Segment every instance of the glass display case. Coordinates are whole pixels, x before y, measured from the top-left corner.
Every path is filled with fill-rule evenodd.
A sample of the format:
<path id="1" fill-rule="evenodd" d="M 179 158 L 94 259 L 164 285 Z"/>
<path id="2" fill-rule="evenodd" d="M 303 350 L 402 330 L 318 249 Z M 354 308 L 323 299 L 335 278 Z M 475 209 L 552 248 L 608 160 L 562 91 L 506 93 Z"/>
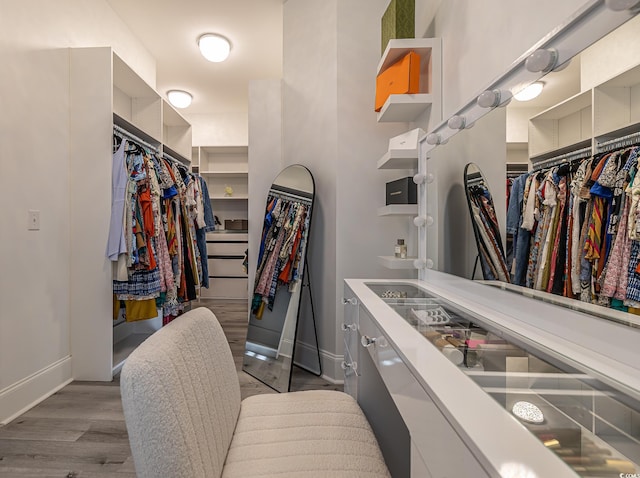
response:
<path id="1" fill-rule="evenodd" d="M 391 284 L 369 283 L 368 287 L 390 307 L 489 395 L 510 413 L 531 433 L 575 471 L 581 477 L 617 477 L 640 472 L 640 401 L 606 378 L 565 357 L 561 357 L 518 336 L 449 301 L 410 284 L 395 283 Z"/>

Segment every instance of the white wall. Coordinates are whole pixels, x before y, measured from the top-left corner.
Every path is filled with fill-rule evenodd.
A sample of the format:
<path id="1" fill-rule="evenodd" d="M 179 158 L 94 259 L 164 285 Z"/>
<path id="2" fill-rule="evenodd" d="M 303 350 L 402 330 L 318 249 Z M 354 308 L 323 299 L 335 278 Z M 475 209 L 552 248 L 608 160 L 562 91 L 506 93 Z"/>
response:
<path id="1" fill-rule="evenodd" d="M 443 117 L 447 118 L 476 94 L 482 91 L 483 87 L 502 74 L 511 63 L 584 4 L 586 0 L 539 0 L 534 2 L 494 0 L 470 0 L 440 1 L 438 8 L 434 8 L 432 0 L 416 0 L 416 12 L 435 13 L 433 17 L 416 17 L 416 33 L 428 32 L 443 39 Z"/>
<path id="2" fill-rule="evenodd" d="M 3 112 L 0 121 L 0 185 L 6 200 L 0 211 L 0 271 L 0 304 L 0 422 L 4 421 L 71 379 L 70 318 L 70 303 L 73 299 L 69 289 L 70 267 L 70 205 L 74 198 L 69 195 L 69 47 L 109 45 L 151 85 L 155 85 L 155 61 L 103 0 L 2 0 L 0 20 L 0 58 L 4 67 L 0 79 L 0 102 Z M 40 231 L 27 231 L 27 209 L 40 210 Z M 90 150 L 87 155 L 86 174 L 91 174 Z"/>
<path id="3" fill-rule="evenodd" d="M 196 146 L 246 146 L 248 143 L 248 112 L 227 112 L 225 113 L 197 114 L 184 114 L 185 119 L 192 125 L 192 143 Z"/>
<path id="4" fill-rule="evenodd" d="M 250 82 L 249 87 L 249 187 L 249 267 L 248 271 L 249 291 L 253 289 L 260 239 L 265 211 L 267 194 L 273 181 L 282 167 L 282 80 L 256 80 Z M 249 303 L 252 299 L 253 294 L 249 293 Z"/>
<path id="5" fill-rule="evenodd" d="M 407 272 L 386 270 L 377 264 L 376 255 L 391 255 L 397 238 L 403 237 L 408 240 L 410 252 L 416 252 L 413 242 L 415 231 L 406 218 L 381 218 L 376 215 L 377 208 L 385 204 L 385 182 L 405 176 L 406 172 L 381 172 L 376 169 L 376 161 L 386 152 L 389 138 L 408 129 L 408 124 L 377 124 L 373 106 L 375 91 L 375 74 L 380 55 L 380 19 L 387 5 L 387 0 L 314 1 L 310 0 L 289 0 L 284 6 L 283 160 L 285 165 L 299 163 L 307 166 L 315 177 L 317 196 L 314 208 L 309 251 L 309 259 L 319 340 L 323 355 L 324 372 L 328 377 L 340 379 L 342 374 L 339 365 L 343 351 L 343 332 L 339 330 L 343 307 L 341 303 L 343 281 L 344 277 L 407 277 Z M 302 342 L 313 343 L 309 320 L 300 323 L 300 335 Z"/>
<path id="6" fill-rule="evenodd" d="M 320 344 L 327 360 L 336 363 L 342 352 L 342 334 L 339 330 L 342 314 L 342 280 L 346 277 L 392 277 L 392 272 L 377 266 L 375 256 L 389 253 L 397 237 L 414 238 L 415 233 L 406 218 L 378 218 L 374 211 L 384 203 L 384 182 L 402 176 L 401 172 L 383 172 L 376 170 L 375 163 L 384 152 L 390 137 L 417 126 L 428 129 L 426 121 L 416 124 L 377 124 L 372 109 L 376 65 L 379 59 L 380 20 L 389 0 L 360 0 L 315 2 L 311 0 L 288 0 L 284 5 L 283 155 L 285 164 L 299 162 L 308 166 L 315 175 L 318 194 L 310 248 L 310 260 L 320 333 Z M 443 118 L 447 117 L 500 74 L 525 51 L 578 8 L 584 0 L 525 2 L 482 1 L 462 0 L 454 2 L 416 0 L 416 31 L 418 36 L 439 36 L 443 38 Z M 482 150 L 471 152 L 469 144 L 459 146 L 472 158 L 458 157 L 456 161 L 443 160 L 438 163 L 444 183 L 439 185 L 443 203 L 439 207 L 455 217 L 468 218 L 466 203 L 450 191 L 449 179 L 460 181 L 466 159 L 478 162 L 490 178 L 499 212 L 504 212 L 505 115 L 498 113 L 487 124 L 486 137 L 479 139 Z M 451 253 L 459 248 L 468 249 L 473 238 L 469 233 L 457 238 L 455 227 L 439 243 Z M 329 376 L 340 377 L 340 370 L 324 370 Z M 456 265 L 461 274 L 466 274 L 466 266 Z"/>

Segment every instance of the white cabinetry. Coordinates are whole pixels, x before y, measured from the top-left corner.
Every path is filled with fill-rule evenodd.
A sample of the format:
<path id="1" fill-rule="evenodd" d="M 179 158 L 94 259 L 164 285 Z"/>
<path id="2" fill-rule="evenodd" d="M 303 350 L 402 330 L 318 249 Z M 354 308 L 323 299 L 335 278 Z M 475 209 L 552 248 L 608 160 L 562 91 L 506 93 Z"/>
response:
<path id="1" fill-rule="evenodd" d="M 248 221 L 248 146 L 199 146 L 193 148 L 193 168 L 206 180 L 213 213 L 220 222 L 216 227 L 216 231 L 207 234 L 207 253 L 209 261 L 209 289 L 201 289 L 202 298 L 244 299 L 248 297 L 248 278 L 242 267 L 243 257 L 248 248 L 248 234 L 246 229 L 230 229 L 230 227 L 242 227 L 242 221 Z"/>
<path id="2" fill-rule="evenodd" d="M 113 125 L 118 125 L 152 145 L 161 153 L 166 143 L 168 153 L 178 159 L 188 163 L 191 155 L 191 126 L 144 81 L 109 47 L 70 48 L 70 186 L 72 201 L 70 205 L 70 236 L 71 246 L 70 289 L 71 343 L 74 379 L 109 381 L 132 349 L 151 333 L 161 326 L 161 318 L 113 326 L 112 264 L 105 256 L 111 210 L 112 144 Z"/>
<path id="3" fill-rule="evenodd" d="M 540 159 L 591 146 L 591 140 L 593 135 L 592 116 L 592 91 L 588 90 L 573 97 L 531 118 L 529 124 L 529 155 L 532 160 Z"/>
<path id="4" fill-rule="evenodd" d="M 640 131 L 640 65 L 623 73 L 594 88 L 594 135 L 598 142 L 604 141 L 631 133 Z"/>
<path id="5" fill-rule="evenodd" d="M 490 476 L 509 476 L 513 473 L 537 477 L 618 476 L 621 472 L 633 474 L 640 470 L 640 432 L 628 424 L 640 416 L 638 367 L 637 357 L 626 352 L 640 339 L 638 330 L 563 309 L 563 321 L 558 323 L 556 307 L 435 271 L 427 271 L 426 280 L 344 280 L 345 326 L 357 319 L 357 339 L 350 336 L 352 329 L 345 327 L 345 360 L 358 362 L 356 376 L 345 374 L 345 389 L 357 399 L 375 430 L 382 426 L 405 450 L 380 445 L 391 470 L 394 459 L 410 465 L 411 477 Z M 541 424 L 518 420 L 515 404 L 523 400 L 537 405 L 545 416 Z M 403 426 L 408 432 L 410 445 L 403 436 Z M 552 434 L 558 443 L 548 442 Z M 608 457 L 600 462 L 595 455 Z"/>
<path id="6" fill-rule="evenodd" d="M 637 66 L 544 111 L 529 119 L 529 158 L 534 162 L 558 156 L 585 148 L 591 148 L 596 152 L 601 143 L 640 132 L 640 66 Z"/>
<path id="7" fill-rule="evenodd" d="M 207 233 L 207 252 L 209 280 L 209 289 L 201 288 L 201 298 L 232 299 L 248 299 L 248 281 L 247 274 L 243 268 L 243 259 L 248 247 L 248 233 L 234 233 L 230 231 Z"/>

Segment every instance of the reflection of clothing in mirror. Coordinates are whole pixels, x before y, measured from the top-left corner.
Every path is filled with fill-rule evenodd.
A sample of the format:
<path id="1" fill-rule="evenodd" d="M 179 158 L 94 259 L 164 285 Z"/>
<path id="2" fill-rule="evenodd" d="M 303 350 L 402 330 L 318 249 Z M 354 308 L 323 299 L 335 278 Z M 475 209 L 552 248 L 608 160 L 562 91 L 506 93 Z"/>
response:
<path id="1" fill-rule="evenodd" d="M 262 313 L 265 304 L 272 310 L 279 284 L 287 284 L 297 280 L 299 276 L 297 272 L 300 265 L 300 254 L 303 249 L 309 224 L 308 219 L 308 206 L 300 201 L 271 195 L 268 199 L 261 242 L 252 303 L 252 312 L 257 315 Z"/>
<path id="2" fill-rule="evenodd" d="M 524 261 L 517 249 L 522 245 L 528 245 L 526 286 L 637 314 L 640 301 L 640 179 L 637 175 L 640 146 L 622 146 L 614 151 L 597 154 L 588 158 L 579 158 L 567 164 L 535 171 L 527 175 L 522 204 L 511 201 L 509 206 L 508 231 L 512 231 L 516 222 L 513 212 L 520 210 L 520 229 L 529 229 L 533 234 L 527 244 L 516 240 L 515 271 L 520 271 Z M 521 181 L 515 180 L 512 187 L 511 199 L 518 197 Z M 519 283 L 515 275 L 514 282 Z"/>
<path id="3" fill-rule="evenodd" d="M 483 271 L 483 275 L 487 280 L 498 279 L 505 282 L 510 281 L 508 272 L 504 257 L 503 249 L 498 224 L 490 194 L 485 185 L 475 185 L 467 188 L 469 201 L 472 211 L 472 219 L 475 224 L 475 229 L 479 236 L 478 252 L 480 256 L 480 260 Z"/>

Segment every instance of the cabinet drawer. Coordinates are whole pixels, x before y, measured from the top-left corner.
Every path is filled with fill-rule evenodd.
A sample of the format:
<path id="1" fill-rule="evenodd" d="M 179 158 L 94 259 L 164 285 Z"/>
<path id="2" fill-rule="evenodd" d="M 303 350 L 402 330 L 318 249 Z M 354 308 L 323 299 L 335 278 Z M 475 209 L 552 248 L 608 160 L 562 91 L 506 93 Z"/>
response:
<path id="1" fill-rule="evenodd" d="M 393 347 L 379 330 L 371 317 L 361 308 L 359 315 L 359 334 L 376 340 L 368 347 L 361 346 L 360 353 L 368 353 L 409 429 L 412 441 L 422 453 L 422 463 L 426 465 L 431 475 L 435 477 L 446 476 L 462 476 L 485 477 L 489 476 L 476 459 L 435 403 L 418 382 Z"/>
<path id="2" fill-rule="evenodd" d="M 209 278 L 209 289 L 201 288 L 201 298 L 207 298 L 234 299 L 246 299 L 248 296 L 248 278 Z"/>
<path id="3" fill-rule="evenodd" d="M 234 256 L 214 258 L 210 256 L 208 260 L 208 273 L 209 277 L 224 276 L 247 277 L 242 265 L 244 260 L 239 256 Z"/>
<path id="4" fill-rule="evenodd" d="M 214 255 L 241 255 L 243 256 L 248 247 L 248 242 L 235 242 L 207 241 L 207 253 L 209 256 Z"/>
<path id="5" fill-rule="evenodd" d="M 357 399 L 357 361 L 354 360 L 350 353 L 348 349 L 345 349 L 344 360 L 342 367 L 344 371 L 344 391 L 355 399 Z"/>

